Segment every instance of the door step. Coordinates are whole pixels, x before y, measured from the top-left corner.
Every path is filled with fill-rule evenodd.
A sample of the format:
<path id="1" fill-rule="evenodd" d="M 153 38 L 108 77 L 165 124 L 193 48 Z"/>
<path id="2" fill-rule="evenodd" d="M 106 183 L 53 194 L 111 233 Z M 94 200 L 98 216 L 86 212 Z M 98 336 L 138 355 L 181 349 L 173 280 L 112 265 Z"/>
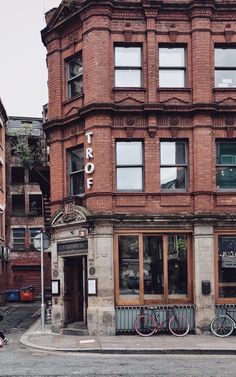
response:
<path id="1" fill-rule="evenodd" d="M 71 324 L 67 326 L 68 327 L 63 328 L 62 333 L 66 335 L 84 336 L 90 335 L 89 334 L 88 329 L 83 325 L 78 325 L 78 323 Z"/>

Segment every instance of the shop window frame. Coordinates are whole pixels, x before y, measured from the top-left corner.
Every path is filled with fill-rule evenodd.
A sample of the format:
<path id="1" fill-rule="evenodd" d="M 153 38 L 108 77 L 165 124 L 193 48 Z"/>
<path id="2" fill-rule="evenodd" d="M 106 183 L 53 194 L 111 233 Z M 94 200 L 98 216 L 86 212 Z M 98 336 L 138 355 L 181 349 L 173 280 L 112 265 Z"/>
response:
<path id="1" fill-rule="evenodd" d="M 115 305 L 134 305 L 179 304 L 185 304 L 192 303 L 193 299 L 193 257 L 191 235 L 192 237 L 192 231 L 187 229 L 177 230 L 174 229 L 169 231 L 161 231 L 155 232 L 148 230 L 141 230 L 137 231 L 133 230 L 116 230 L 114 237 L 114 261 L 115 283 Z M 163 236 L 163 263 L 164 285 L 164 294 L 162 298 L 148 299 L 144 297 L 144 280 L 143 257 L 143 240 L 144 236 Z M 135 298 L 128 298 L 126 299 L 120 295 L 119 280 L 119 236 L 137 236 L 139 239 L 139 295 Z M 173 235 L 181 235 L 187 235 L 187 274 L 188 278 L 187 283 L 187 296 L 179 298 L 175 297 L 171 297 L 168 293 L 168 236 Z"/>
<path id="2" fill-rule="evenodd" d="M 218 251 L 219 245 L 219 237 L 221 236 L 232 237 L 236 237 L 236 230 L 234 233 L 232 230 L 226 229 L 217 229 L 214 236 L 214 265 L 215 289 L 215 303 L 218 304 L 236 304 L 236 296 L 234 297 L 225 297 L 227 298 L 220 297 L 219 292 L 219 268 L 218 263 L 219 249 Z"/>

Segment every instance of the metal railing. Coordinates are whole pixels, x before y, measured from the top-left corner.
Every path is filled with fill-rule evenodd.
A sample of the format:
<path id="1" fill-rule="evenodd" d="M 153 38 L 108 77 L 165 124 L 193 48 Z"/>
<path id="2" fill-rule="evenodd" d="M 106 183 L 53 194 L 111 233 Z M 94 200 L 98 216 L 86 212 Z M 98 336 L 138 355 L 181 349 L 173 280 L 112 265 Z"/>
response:
<path id="1" fill-rule="evenodd" d="M 134 322 L 137 316 L 144 312 L 150 314 L 152 314 L 151 308 L 157 308 L 160 313 L 160 321 L 163 322 L 166 317 L 168 309 L 171 305 L 152 305 L 148 306 L 115 306 L 116 314 L 116 334 L 134 334 Z M 192 333 L 195 332 L 195 306 L 191 304 L 187 305 L 178 305 L 178 308 L 174 311 L 178 314 L 185 316 L 188 320 L 190 324 L 190 330 Z M 164 333 L 168 333 L 168 322 L 163 329 Z"/>
<path id="2" fill-rule="evenodd" d="M 226 304 L 227 306 L 227 310 L 228 308 L 231 317 L 236 321 L 236 304 Z M 214 307 L 216 307 L 216 315 L 221 315 L 226 313 L 226 311 L 224 306 L 226 305 L 222 304 L 218 304 Z"/>

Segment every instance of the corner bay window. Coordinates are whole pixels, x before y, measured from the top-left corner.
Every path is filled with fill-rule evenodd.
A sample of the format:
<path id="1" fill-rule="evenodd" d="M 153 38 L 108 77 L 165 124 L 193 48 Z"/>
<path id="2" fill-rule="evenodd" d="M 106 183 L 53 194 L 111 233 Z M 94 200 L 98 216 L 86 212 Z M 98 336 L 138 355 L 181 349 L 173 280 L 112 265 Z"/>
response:
<path id="1" fill-rule="evenodd" d="M 236 236 L 223 235 L 218 237 L 218 297 L 222 299 L 225 298 L 232 298 L 236 299 Z"/>
<path id="2" fill-rule="evenodd" d="M 68 62 L 68 92 L 69 98 L 71 98 L 82 94 L 83 92 L 83 70 L 82 53 L 80 53 L 69 61 Z"/>
<path id="3" fill-rule="evenodd" d="M 236 142 L 227 142 L 217 142 L 216 146 L 217 148 L 217 156 L 216 177 L 216 183 L 218 189 L 236 189 Z"/>
<path id="4" fill-rule="evenodd" d="M 236 86 L 236 49 L 234 48 L 215 48 L 215 87 L 220 88 L 235 88 Z"/>
<path id="5" fill-rule="evenodd" d="M 69 192 L 70 190 L 70 195 L 76 195 L 84 193 L 84 149 L 83 145 L 81 145 L 76 148 L 72 150 L 69 151 L 69 173 L 70 185 Z"/>
<path id="6" fill-rule="evenodd" d="M 159 302 L 167 303 L 171 299 L 175 300 L 182 299 L 186 301 L 190 298 L 189 274 L 190 262 L 189 238 L 186 234 L 152 235 L 139 234 L 137 235 L 118 235 L 118 269 L 119 271 L 117 275 L 119 291 L 118 301 L 137 300 L 142 304 L 148 300 L 155 300 Z"/>
<path id="7" fill-rule="evenodd" d="M 116 143 L 116 173 L 117 191 L 143 191 L 143 143 L 140 141 L 121 141 Z"/>
<path id="8" fill-rule="evenodd" d="M 142 87 L 142 72 L 141 51 L 141 47 L 121 46 L 117 46 L 115 49 L 115 87 Z"/>
<path id="9" fill-rule="evenodd" d="M 185 79 L 186 74 L 185 51 L 184 47 L 159 47 L 159 88 L 181 88 L 185 87 L 186 77 Z"/>
<path id="10" fill-rule="evenodd" d="M 161 141 L 160 146 L 160 160 L 161 166 L 160 170 L 161 190 L 187 190 L 187 143 L 183 141 Z"/>

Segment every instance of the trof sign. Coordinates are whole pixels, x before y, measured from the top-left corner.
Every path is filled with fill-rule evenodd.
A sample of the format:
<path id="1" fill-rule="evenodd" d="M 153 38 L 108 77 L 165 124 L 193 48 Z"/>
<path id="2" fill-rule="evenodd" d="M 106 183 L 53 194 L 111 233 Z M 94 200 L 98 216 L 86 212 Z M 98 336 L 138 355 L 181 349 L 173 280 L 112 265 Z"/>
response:
<path id="1" fill-rule="evenodd" d="M 89 176 L 86 181 L 87 183 L 87 189 L 91 189 L 93 185 L 93 178 L 91 175 L 94 173 L 95 169 L 94 163 L 92 161 L 94 157 L 93 152 L 92 142 L 93 132 L 90 131 L 85 134 L 89 147 L 86 148 L 86 160 L 87 162 L 85 166 L 85 171 Z"/>

